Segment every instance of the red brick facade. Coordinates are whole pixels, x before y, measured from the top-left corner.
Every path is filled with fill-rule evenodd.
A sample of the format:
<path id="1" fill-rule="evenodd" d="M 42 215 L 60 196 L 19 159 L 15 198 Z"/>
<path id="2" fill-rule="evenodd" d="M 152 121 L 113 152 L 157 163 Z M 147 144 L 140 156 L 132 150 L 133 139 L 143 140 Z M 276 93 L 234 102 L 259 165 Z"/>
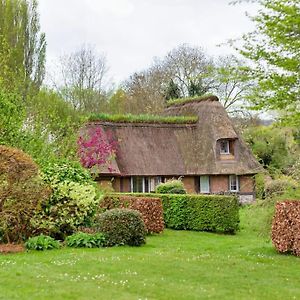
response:
<path id="1" fill-rule="evenodd" d="M 115 177 L 114 179 L 110 178 L 102 178 L 99 182 L 101 186 L 107 189 L 112 188 L 117 192 L 131 192 L 131 177 Z M 210 194 L 216 194 L 229 191 L 229 175 L 209 175 Z M 239 194 L 245 194 L 254 195 L 255 189 L 254 184 L 254 180 L 253 176 L 249 175 L 242 175 L 238 176 L 239 186 Z M 187 192 L 192 194 L 199 193 L 199 184 L 200 176 L 186 176 L 181 178 Z M 166 180 L 170 178 L 165 178 Z"/>

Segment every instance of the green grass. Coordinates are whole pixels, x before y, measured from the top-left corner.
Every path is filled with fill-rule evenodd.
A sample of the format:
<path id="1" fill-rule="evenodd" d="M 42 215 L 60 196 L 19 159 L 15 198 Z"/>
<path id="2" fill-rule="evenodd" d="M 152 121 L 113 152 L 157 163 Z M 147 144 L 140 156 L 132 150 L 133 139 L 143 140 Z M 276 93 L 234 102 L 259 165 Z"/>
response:
<path id="1" fill-rule="evenodd" d="M 103 121 L 117 123 L 139 123 L 162 124 L 193 124 L 197 123 L 199 117 L 195 116 L 168 116 L 150 115 L 144 114 L 146 115 L 139 115 L 125 114 L 127 115 L 117 114 L 113 115 L 107 114 L 101 113 L 103 114 L 99 114 L 91 115 L 88 120 L 91 121 Z"/>
<path id="2" fill-rule="evenodd" d="M 186 103 L 193 102 L 200 102 L 206 100 L 211 97 L 212 97 L 216 98 L 217 97 L 211 94 L 204 94 L 206 95 L 190 97 L 184 98 L 172 99 L 168 101 L 166 105 L 167 107 L 174 106 L 178 106 L 182 105 Z"/>
<path id="3" fill-rule="evenodd" d="M 0 292 L 0 299 L 136 299 L 300 299 L 300 293 L 300 259 L 292 256 L 277 254 L 267 237 L 258 236 L 259 224 L 258 220 L 264 213 L 258 208 L 250 209 L 246 208 L 241 210 L 241 231 L 236 235 L 221 235 L 209 233 L 176 231 L 166 230 L 163 234 L 148 237 L 146 245 L 139 248 L 119 247 L 104 249 L 71 249 L 53 250 L 42 252 L 33 251 L 26 253 L 0 256 Z"/>

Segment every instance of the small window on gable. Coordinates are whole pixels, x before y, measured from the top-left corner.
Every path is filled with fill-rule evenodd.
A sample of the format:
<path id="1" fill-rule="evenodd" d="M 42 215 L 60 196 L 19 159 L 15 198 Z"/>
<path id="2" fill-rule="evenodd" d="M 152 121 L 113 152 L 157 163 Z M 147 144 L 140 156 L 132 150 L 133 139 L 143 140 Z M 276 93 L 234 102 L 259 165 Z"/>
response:
<path id="1" fill-rule="evenodd" d="M 220 154 L 230 154 L 229 140 L 220 140 Z"/>
<path id="2" fill-rule="evenodd" d="M 231 192 L 237 192 L 239 191 L 239 187 L 238 176 L 236 175 L 230 175 L 229 178 L 229 188 Z"/>

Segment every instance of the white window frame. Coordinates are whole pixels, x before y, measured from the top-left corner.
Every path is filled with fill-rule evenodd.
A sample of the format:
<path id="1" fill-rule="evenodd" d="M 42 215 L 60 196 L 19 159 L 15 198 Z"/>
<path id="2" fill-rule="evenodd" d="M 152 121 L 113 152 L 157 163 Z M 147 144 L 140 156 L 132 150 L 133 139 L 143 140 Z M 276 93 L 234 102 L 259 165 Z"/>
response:
<path id="1" fill-rule="evenodd" d="M 203 194 L 209 194 L 210 192 L 210 177 L 207 175 L 202 175 L 202 177 L 201 175 L 199 179 L 200 193 Z M 203 191 L 202 188 L 201 182 L 201 178 L 207 178 L 208 182 L 208 190 Z"/>
<path id="2" fill-rule="evenodd" d="M 151 191 L 151 184 L 154 180 L 154 191 L 156 187 L 155 182 L 157 181 L 159 185 L 159 182 L 162 182 L 162 180 L 161 176 L 152 177 L 144 176 L 131 176 L 130 180 L 131 184 L 131 187 L 130 187 L 132 194 L 133 192 L 133 180 L 135 177 L 139 177 L 142 178 L 142 192 L 139 193 L 150 193 Z M 145 191 L 145 187 L 146 187 L 145 183 L 146 177 L 148 180 L 148 191 Z"/>
<path id="3" fill-rule="evenodd" d="M 230 149 L 229 140 L 223 140 L 225 139 L 219 141 L 220 145 L 220 154 L 224 154 L 226 155 L 230 154 Z M 223 151 L 222 146 L 221 148 L 221 143 L 226 143 L 226 151 Z"/>
<path id="4" fill-rule="evenodd" d="M 238 175 L 229 175 L 229 191 L 232 192 L 239 192 L 239 179 Z M 236 183 L 236 187 L 235 191 L 233 188 L 232 190 L 232 179 L 235 178 Z"/>

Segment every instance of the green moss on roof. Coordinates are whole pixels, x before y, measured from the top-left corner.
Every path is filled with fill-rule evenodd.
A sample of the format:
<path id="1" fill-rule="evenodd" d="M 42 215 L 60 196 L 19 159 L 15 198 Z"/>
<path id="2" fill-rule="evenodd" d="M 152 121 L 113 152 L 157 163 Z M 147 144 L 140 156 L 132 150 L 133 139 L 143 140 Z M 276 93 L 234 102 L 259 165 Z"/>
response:
<path id="1" fill-rule="evenodd" d="M 209 101 L 218 101 L 218 98 L 214 95 L 210 94 L 206 94 L 208 95 L 198 96 L 186 98 L 173 99 L 167 102 L 166 106 L 168 107 L 173 106 L 178 106 L 191 102 L 199 102 L 208 100 Z"/>
<path id="2" fill-rule="evenodd" d="M 144 114 L 146 115 L 136 115 L 128 114 L 124 115 L 118 114 L 114 115 L 106 114 L 102 113 L 104 114 L 95 114 L 90 116 L 88 120 L 91 121 L 99 121 L 119 123 L 139 123 L 162 124 L 192 124 L 197 123 L 199 117 L 195 116 L 168 116 L 150 115 Z"/>

